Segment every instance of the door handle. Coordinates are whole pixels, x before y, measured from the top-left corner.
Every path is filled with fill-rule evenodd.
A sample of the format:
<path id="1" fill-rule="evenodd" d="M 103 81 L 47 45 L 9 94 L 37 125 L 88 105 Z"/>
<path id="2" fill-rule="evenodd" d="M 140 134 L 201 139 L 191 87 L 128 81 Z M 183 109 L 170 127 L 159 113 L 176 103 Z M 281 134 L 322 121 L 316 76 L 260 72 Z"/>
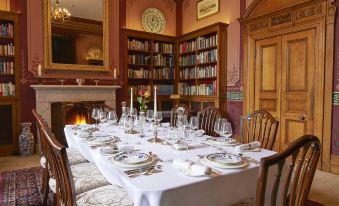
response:
<path id="1" fill-rule="evenodd" d="M 302 121 L 306 119 L 304 115 L 300 115 L 298 118 L 300 118 L 298 119 Z"/>

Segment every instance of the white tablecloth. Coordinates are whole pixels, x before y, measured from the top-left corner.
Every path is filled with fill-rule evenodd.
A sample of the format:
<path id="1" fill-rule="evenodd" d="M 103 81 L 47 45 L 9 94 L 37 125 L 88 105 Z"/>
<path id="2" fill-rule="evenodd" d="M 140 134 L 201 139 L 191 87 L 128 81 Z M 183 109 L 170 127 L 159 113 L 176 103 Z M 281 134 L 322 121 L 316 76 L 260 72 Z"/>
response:
<path id="1" fill-rule="evenodd" d="M 224 174 L 214 178 L 206 177 L 191 177 L 185 176 L 177 171 L 170 162 L 159 163 L 163 166 L 163 171 L 159 173 L 148 176 L 142 176 L 135 178 L 130 178 L 119 168 L 108 159 L 108 157 L 100 153 L 97 149 L 93 149 L 88 145 L 86 140 L 75 135 L 76 131 L 72 129 L 72 126 L 65 126 L 65 134 L 69 147 L 73 147 L 78 148 L 83 155 L 91 162 L 95 163 L 104 176 L 109 182 L 123 187 L 127 192 L 137 206 L 199 206 L 221 206 L 230 205 L 255 196 L 259 166 L 252 163 L 246 168 L 238 169 L 216 169 Z M 191 148 L 188 153 L 185 151 L 176 151 L 172 149 L 168 145 L 154 144 L 146 141 L 152 136 L 148 136 L 139 139 L 138 135 L 130 135 L 128 139 L 130 143 L 133 143 L 135 149 L 139 149 L 146 152 L 153 151 L 161 160 L 167 160 L 171 158 L 188 158 L 193 161 L 199 161 L 198 156 L 217 152 L 221 152 L 214 148 L 204 145 L 196 145 Z M 111 126 L 112 127 L 99 127 L 102 132 L 113 134 L 123 140 L 127 137 L 119 128 Z M 251 152 L 245 154 L 257 160 L 273 154 L 276 152 L 265 150 L 258 152 Z M 134 144 L 139 141 L 143 144 Z"/>

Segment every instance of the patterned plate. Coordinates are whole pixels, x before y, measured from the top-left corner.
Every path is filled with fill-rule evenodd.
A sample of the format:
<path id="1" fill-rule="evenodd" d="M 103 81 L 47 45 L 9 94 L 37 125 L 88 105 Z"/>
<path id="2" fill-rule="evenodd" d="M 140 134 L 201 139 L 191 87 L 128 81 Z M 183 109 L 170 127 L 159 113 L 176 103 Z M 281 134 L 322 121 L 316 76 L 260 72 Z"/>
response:
<path id="1" fill-rule="evenodd" d="M 145 153 L 139 152 L 132 152 L 130 153 L 123 153 L 118 155 L 114 157 L 114 161 L 125 164 L 131 165 L 142 164 L 151 160 L 152 158 L 151 156 Z"/>
<path id="2" fill-rule="evenodd" d="M 226 153 L 215 153 L 206 156 L 206 159 L 212 162 L 214 162 L 225 165 L 233 165 L 240 164 L 242 162 L 242 158 L 240 156 Z"/>
<path id="3" fill-rule="evenodd" d="M 239 143 L 236 139 L 223 137 L 220 137 L 216 138 L 209 138 L 207 142 L 213 145 L 230 146 L 234 146 L 239 144 Z"/>

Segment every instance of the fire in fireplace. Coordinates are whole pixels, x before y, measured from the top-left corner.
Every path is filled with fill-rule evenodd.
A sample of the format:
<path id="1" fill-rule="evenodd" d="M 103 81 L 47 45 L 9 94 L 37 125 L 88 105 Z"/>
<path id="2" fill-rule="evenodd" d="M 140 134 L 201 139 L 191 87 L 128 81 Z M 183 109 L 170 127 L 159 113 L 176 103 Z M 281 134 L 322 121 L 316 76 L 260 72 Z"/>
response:
<path id="1" fill-rule="evenodd" d="M 91 117 L 91 112 L 93 108 L 98 107 L 104 107 L 104 101 L 85 101 L 83 102 L 59 102 L 51 103 L 51 122 L 52 130 L 56 137 L 62 144 L 67 145 L 67 141 L 66 141 L 64 133 L 64 129 L 65 125 L 73 125 L 77 124 L 78 125 L 83 124 L 94 123 L 94 121 Z"/>

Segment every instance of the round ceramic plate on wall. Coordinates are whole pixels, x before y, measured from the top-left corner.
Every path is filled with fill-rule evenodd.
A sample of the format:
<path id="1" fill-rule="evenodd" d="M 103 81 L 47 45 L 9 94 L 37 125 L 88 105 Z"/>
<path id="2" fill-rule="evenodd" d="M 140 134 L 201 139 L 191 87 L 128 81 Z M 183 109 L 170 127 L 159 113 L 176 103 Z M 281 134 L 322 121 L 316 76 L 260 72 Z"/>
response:
<path id="1" fill-rule="evenodd" d="M 142 24 L 145 31 L 155 33 L 161 34 L 165 31 L 166 25 L 166 21 L 165 17 L 161 11 L 159 9 L 155 8 L 148 8 L 143 12 L 142 19 Z"/>

